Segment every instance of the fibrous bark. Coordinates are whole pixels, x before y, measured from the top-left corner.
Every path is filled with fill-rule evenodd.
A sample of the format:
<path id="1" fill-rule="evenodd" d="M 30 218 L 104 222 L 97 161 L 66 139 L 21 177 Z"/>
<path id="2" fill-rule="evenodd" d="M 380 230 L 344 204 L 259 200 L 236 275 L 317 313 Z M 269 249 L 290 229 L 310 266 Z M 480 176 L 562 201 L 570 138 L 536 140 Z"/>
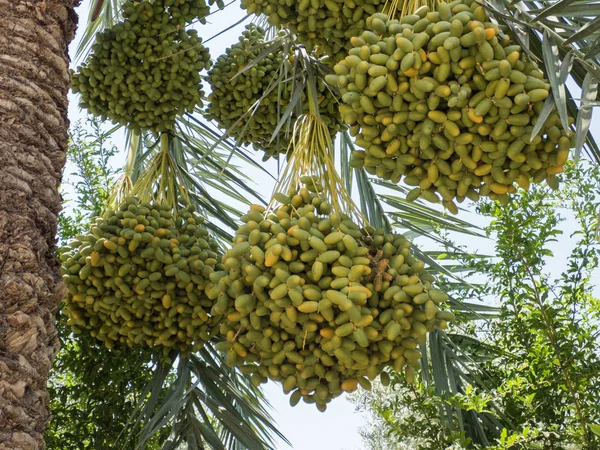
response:
<path id="1" fill-rule="evenodd" d="M 54 252 L 58 213 L 62 207 L 58 187 L 65 162 L 68 142 L 67 97 L 69 82 L 67 47 L 73 38 L 76 22 L 73 0 L 0 0 L 0 450 L 44 449 L 43 432 L 49 419 L 47 377 L 59 344 L 54 323 L 58 304 L 64 293 Z"/>

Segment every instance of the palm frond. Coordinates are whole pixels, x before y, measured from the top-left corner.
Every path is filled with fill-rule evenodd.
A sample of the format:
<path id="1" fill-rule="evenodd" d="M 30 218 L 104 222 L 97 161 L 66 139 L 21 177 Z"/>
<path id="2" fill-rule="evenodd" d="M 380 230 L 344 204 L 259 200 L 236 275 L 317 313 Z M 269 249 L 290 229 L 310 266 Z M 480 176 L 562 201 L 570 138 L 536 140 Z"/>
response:
<path id="1" fill-rule="evenodd" d="M 272 133 L 270 142 L 278 142 L 279 140 L 291 138 L 296 120 L 303 113 L 307 102 L 311 110 L 318 116 L 320 110 L 319 106 L 317 85 L 330 70 L 313 55 L 308 53 L 304 47 L 298 44 L 295 36 L 290 33 L 284 34 L 280 31 L 269 36 L 262 42 L 252 47 L 252 51 L 258 51 L 257 55 L 242 68 L 231 80 L 235 80 L 238 76 L 246 72 L 274 53 L 280 53 L 284 55 L 274 77 L 255 102 L 238 120 L 246 123 L 240 131 L 238 123 L 234 124 L 221 135 L 219 139 L 215 141 L 215 146 L 220 144 L 223 139 L 229 138 L 234 128 L 241 140 L 258 112 L 261 104 L 270 99 L 277 93 L 277 121 Z M 289 99 L 283 102 L 283 92 L 290 90 Z M 293 55 L 293 62 L 286 56 Z M 269 26 L 267 32 L 274 29 Z"/>
<path id="2" fill-rule="evenodd" d="M 244 422 L 258 434 L 264 442 L 272 445 L 271 435 L 274 435 L 288 443 L 287 439 L 276 429 L 273 420 L 268 411 L 270 406 L 261 389 L 256 387 L 251 383 L 250 378 L 237 370 L 228 368 L 221 354 L 215 350 L 213 346 L 206 346 L 201 351 L 198 357 L 192 357 L 192 364 L 202 360 L 214 369 L 219 369 L 214 371 L 213 379 L 218 386 L 224 379 L 227 383 L 224 392 L 235 402 L 239 415 L 243 417 Z M 225 427 L 220 430 L 225 440 L 231 440 L 229 430 Z"/>
<path id="3" fill-rule="evenodd" d="M 250 16 L 246 15 L 237 21 L 223 29 L 218 32 L 205 40 L 202 41 L 205 45 L 212 40 L 222 35 L 241 24 L 248 20 Z M 229 4 L 225 6 L 229 6 Z"/>
<path id="4" fill-rule="evenodd" d="M 173 185 L 184 189 L 197 210 L 207 218 L 207 226 L 221 241 L 224 246 L 231 241 L 232 233 L 237 227 L 237 220 L 250 203 L 265 203 L 260 193 L 256 191 L 251 180 L 246 171 L 241 171 L 240 166 L 252 167 L 273 180 L 272 175 L 254 161 L 245 150 L 237 148 L 233 142 L 221 139 L 218 133 L 191 115 L 180 118 L 177 124 L 177 133 L 169 138 L 168 150 L 175 167 Z M 120 185 L 116 185 L 111 204 L 116 205 L 129 193 L 131 187 L 128 183 L 135 184 L 146 169 L 151 158 L 158 154 L 160 142 L 149 133 L 138 137 L 125 130 L 125 141 L 131 143 L 127 148 L 127 161 L 125 173 Z"/>
<path id="5" fill-rule="evenodd" d="M 576 128 L 578 131 L 576 138 L 576 145 L 574 157 L 578 159 L 584 146 L 586 137 L 590 127 L 592 115 L 592 108 L 591 104 L 596 100 L 598 92 L 598 81 L 589 72 L 584 79 L 582 87 L 582 102 L 577 117 L 576 124 Z"/>
<path id="6" fill-rule="evenodd" d="M 135 440 L 136 448 L 143 449 L 155 434 L 166 427 L 171 428 L 171 439 L 163 446 L 164 450 L 175 450 L 183 443 L 187 443 L 188 448 L 200 450 L 205 448 L 205 443 L 215 450 L 222 450 L 240 448 L 251 450 L 273 449 L 273 435 L 288 443 L 285 437 L 277 430 L 272 418 L 266 409 L 268 405 L 260 389 L 254 387 L 247 376 L 234 369 L 229 369 L 219 353 L 215 351 L 211 344 L 208 344 L 196 354 L 178 358 L 176 370 L 177 374 L 171 384 L 167 387 L 167 375 L 174 370 L 175 366 L 168 364 L 160 365 L 153 379 L 149 382 L 133 415 L 127 425 L 128 433 L 124 441 Z"/>
<path id="7" fill-rule="evenodd" d="M 430 380 L 423 380 L 429 385 L 434 387 L 437 394 L 443 398 L 457 394 L 465 394 L 467 385 L 487 392 L 490 387 L 483 376 L 476 370 L 480 356 L 484 352 L 493 354 L 494 348 L 477 340 L 472 338 L 469 346 L 463 344 L 460 339 L 441 330 L 435 330 L 430 336 L 428 341 L 429 353 L 423 351 L 423 366 L 430 364 L 432 368 Z M 456 417 L 460 428 L 476 444 L 483 446 L 489 445 L 489 436 L 499 435 L 505 423 L 509 423 L 509 418 L 504 416 L 498 406 L 492 403 L 488 405 L 488 409 L 494 413 L 468 411 L 445 404 L 441 416 L 445 421 L 445 425 L 453 429 L 453 418 Z M 457 344 L 454 339 L 462 345 Z"/>

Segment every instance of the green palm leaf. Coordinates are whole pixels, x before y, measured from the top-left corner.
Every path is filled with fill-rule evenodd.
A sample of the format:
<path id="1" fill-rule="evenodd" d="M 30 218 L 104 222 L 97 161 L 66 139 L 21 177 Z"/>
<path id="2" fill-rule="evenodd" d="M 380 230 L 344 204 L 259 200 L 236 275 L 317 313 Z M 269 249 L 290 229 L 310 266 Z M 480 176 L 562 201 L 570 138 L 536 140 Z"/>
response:
<path id="1" fill-rule="evenodd" d="M 154 377 L 148 384 L 135 411 L 128 424 L 128 433 L 125 442 L 135 438 L 136 448 L 143 449 L 155 434 L 166 427 L 170 427 L 172 437 L 165 445 L 165 450 L 177 449 L 184 441 L 192 449 L 205 449 L 205 443 L 215 450 L 240 448 L 261 450 L 273 448 L 272 436 L 275 435 L 287 442 L 284 436 L 278 432 L 266 408 L 267 404 L 260 390 L 251 385 L 248 377 L 233 369 L 229 369 L 220 355 L 209 344 L 196 354 L 185 358 L 178 358 L 175 380 L 167 387 L 167 375 L 176 369 L 173 365 L 167 364 L 160 365 Z"/>

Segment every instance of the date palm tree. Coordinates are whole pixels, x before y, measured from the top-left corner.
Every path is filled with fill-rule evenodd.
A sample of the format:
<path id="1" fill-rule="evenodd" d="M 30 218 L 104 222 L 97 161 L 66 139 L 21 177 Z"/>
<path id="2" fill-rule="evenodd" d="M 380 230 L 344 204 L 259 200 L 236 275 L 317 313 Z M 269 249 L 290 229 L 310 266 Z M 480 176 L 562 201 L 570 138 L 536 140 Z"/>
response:
<path id="1" fill-rule="evenodd" d="M 72 0 L 0 0 L 0 223 L 0 449 L 40 449 L 44 446 L 42 434 L 49 418 L 46 381 L 58 344 L 54 322 L 58 304 L 64 294 L 54 254 L 57 216 L 62 204 L 57 190 L 65 160 L 67 137 L 68 46 L 73 37 L 77 18 L 73 8 L 79 3 Z M 221 356 L 210 346 L 179 364 L 175 385 L 162 400 L 151 393 L 160 391 L 172 368 L 159 367 L 148 393 L 150 397 L 130 423 L 144 425 L 138 437 L 139 449 L 164 425 L 180 432 L 179 438 L 169 442 L 173 449 L 183 440 L 194 448 L 265 448 L 275 427 L 257 400 L 259 396 L 243 375 L 225 368 Z M 544 66 L 553 89 L 545 111 L 555 106 L 565 122 L 568 114 L 577 118 L 578 140 L 577 155 L 584 149 L 595 161 L 600 161 L 600 151 L 588 131 L 600 76 L 600 29 L 598 25 L 598 6 L 590 1 L 524 1 L 517 4 L 495 0 L 483 3 L 498 21 L 509 25 L 523 47 Z M 179 179 L 198 207 L 209 219 L 213 231 L 226 242 L 234 231 L 242 208 L 253 202 L 268 202 L 252 189 L 244 169 L 250 166 L 272 177 L 246 150 L 235 145 L 198 110 L 181 118 L 167 148 Z M 464 233 L 478 233 L 470 224 L 455 218 L 442 217 L 437 209 L 403 200 L 409 189 L 369 177 L 366 172 L 348 170 L 352 141 L 346 132 L 339 137 L 338 156 L 342 179 L 349 191 L 355 186 L 363 212 L 374 226 L 406 231 L 411 238 L 428 237 L 433 226 Z M 469 367 L 477 362 L 460 349 L 460 338 L 438 330 L 432 337 L 424 366 L 433 365 L 432 385 L 440 391 L 459 392 L 465 384 L 479 382 L 469 377 Z M 97 33 L 118 20 L 121 0 L 91 0 L 90 12 L 79 54 L 84 56 Z M 150 136 L 129 137 L 126 177 L 132 182 L 143 172 L 156 147 Z M 485 429 L 500 429 L 500 424 L 487 417 L 464 413 L 463 422 L 475 442 L 486 443 Z M 452 306 L 477 319 L 493 315 L 493 309 L 456 298 Z M 419 254 L 436 271 L 457 280 L 451 264 L 439 263 L 436 251 Z M 569 79 L 582 89 L 580 106 L 565 85 Z M 239 426 L 240 419 L 253 426 L 245 428 Z M 313 82 L 309 75 L 303 84 Z"/>

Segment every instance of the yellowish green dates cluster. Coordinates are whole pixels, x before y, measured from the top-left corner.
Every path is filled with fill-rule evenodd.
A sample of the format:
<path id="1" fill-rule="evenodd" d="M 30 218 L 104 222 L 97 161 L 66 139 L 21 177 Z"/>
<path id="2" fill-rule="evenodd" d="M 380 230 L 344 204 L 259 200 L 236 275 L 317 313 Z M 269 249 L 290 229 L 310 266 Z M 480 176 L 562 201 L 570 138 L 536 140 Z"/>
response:
<path id="1" fill-rule="evenodd" d="M 88 109 L 92 114 L 131 128 L 135 131 L 150 130 L 156 134 L 173 129 L 176 118 L 201 106 L 203 96 L 200 73 L 210 67 L 210 56 L 196 30 L 185 30 L 181 23 L 194 17 L 191 11 L 204 10 L 199 6 L 183 9 L 177 18 L 173 18 L 171 9 L 158 2 L 146 1 L 129 3 L 125 7 L 123 21 L 98 34 L 89 57 L 72 75 L 72 90 L 81 95 L 80 106 Z"/>
<path id="2" fill-rule="evenodd" d="M 118 343 L 130 345 L 161 346 L 165 353 L 173 349 L 185 352 L 199 348 L 216 333 L 219 318 L 211 316 L 212 303 L 204 291 L 212 287 L 208 277 L 219 268 L 213 244 L 210 240 L 202 218 L 194 214 L 192 207 L 180 209 L 175 217 L 171 208 L 155 204 L 141 203 L 135 198 L 129 198 L 115 211 L 110 211 L 107 217 L 96 219 L 89 233 L 79 236 L 70 243 L 70 249 L 61 254 L 63 280 L 69 288 L 63 311 L 67 318 L 67 323 L 76 334 L 87 330 L 94 337 L 102 341 L 109 348 Z"/>
<path id="3" fill-rule="evenodd" d="M 294 83 L 290 80 L 280 83 L 276 82 L 284 72 L 283 66 L 291 55 L 284 55 L 281 47 L 256 63 L 246 71 L 242 71 L 246 65 L 254 61 L 265 48 L 265 33 L 263 29 L 252 24 L 247 26 L 238 43 L 227 49 L 226 53 L 218 58 L 214 66 L 209 72 L 208 80 L 212 91 L 209 97 L 208 113 L 207 117 L 213 119 L 234 138 L 241 144 L 253 144 L 254 148 L 265 153 L 265 159 L 287 152 L 291 140 L 293 127 L 288 130 L 285 125 L 274 139 L 274 133 L 290 101 Z M 328 127 L 332 137 L 343 125 L 338 109 L 338 101 L 322 79 L 317 81 L 319 112 L 323 121 Z M 301 100 L 303 113 L 309 112 L 309 103 L 305 92 Z M 293 69 L 289 66 L 287 79 L 291 74 Z M 293 113 L 292 120 L 299 114 Z"/>
<path id="4" fill-rule="evenodd" d="M 348 41 L 351 37 L 359 35 L 365 28 L 367 18 L 372 14 L 382 11 L 386 2 L 382 0 L 271 0 L 241 0 L 241 6 L 251 14 L 263 14 L 267 16 L 270 23 L 275 26 L 283 26 L 297 35 L 300 41 L 304 43 L 309 51 L 316 50 L 319 55 L 327 56 L 332 64 L 344 58 L 349 48 Z"/>
<path id="5" fill-rule="evenodd" d="M 290 401 L 293 406 L 301 399 L 323 411 L 330 400 L 359 386 L 369 389 L 370 383 L 387 367 L 404 372 L 410 381 L 422 363 L 419 345 L 425 343 L 427 333 L 438 327 L 443 328 L 455 318 L 451 312 L 440 310 L 439 304 L 448 300 L 448 296 L 432 286 L 433 277 L 424 272 L 424 264 L 411 254 L 410 244 L 403 236 L 362 229 L 346 216 L 331 213 L 331 206 L 316 194 L 303 187 L 299 192 L 275 196 L 283 204 L 265 216 L 264 208 L 255 206 L 241 219 L 245 222 L 237 231 L 232 248 L 221 258 L 226 270 L 210 275 L 215 286 L 209 294 L 217 299 L 212 313 L 227 315 L 219 330 L 226 339 L 216 347 L 225 352 L 228 364 L 240 367 L 257 384 L 271 380 L 282 382 L 284 393 L 291 393 Z"/>
<path id="6" fill-rule="evenodd" d="M 134 23 L 152 21 L 154 16 L 159 16 L 160 20 L 163 25 L 173 25 L 179 27 L 184 27 L 188 24 L 198 20 L 201 24 L 206 24 L 206 18 L 210 13 L 210 8 L 204 0 L 148 0 L 140 2 L 137 0 L 127 0 L 122 7 L 122 17 Z M 219 8 L 223 8 L 225 4 L 219 3 Z M 212 5 L 215 0 L 210 0 L 208 4 Z"/>
<path id="7" fill-rule="evenodd" d="M 420 197 L 431 202 L 442 202 L 452 213 L 458 211 L 454 199 L 461 203 L 466 197 L 476 201 L 481 195 L 505 202 L 515 183 L 527 189 L 531 180 L 537 183 L 545 180 L 553 187 L 558 183 L 555 175 L 561 172 L 574 142 L 574 132 L 562 129 L 557 112 L 553 112 L 534 138 L 532 133 L 550 88 L 541 71 L 527 59 L 519 46 L 511 43 L 489 19 L 484 8 L 471 0 L 457 0 L 451 3 L 439 3 L 435 12 L 423 8 L 398 20 L 389 20 L 385 14 L 375 14 L 367 20 L 367 30 L 351 39 L 353 47 L 347 57 L 333 68 L 337 75 L 329 75 L 327 81 L 341 87 L 344 104 L 340 110 L 359 146 L 365 150 L 353 152 L 352 167 L 364 167 L 369 173 L 394 183 L 401 181 L 415 188 L 407 194 L 410 201 Z"/>

